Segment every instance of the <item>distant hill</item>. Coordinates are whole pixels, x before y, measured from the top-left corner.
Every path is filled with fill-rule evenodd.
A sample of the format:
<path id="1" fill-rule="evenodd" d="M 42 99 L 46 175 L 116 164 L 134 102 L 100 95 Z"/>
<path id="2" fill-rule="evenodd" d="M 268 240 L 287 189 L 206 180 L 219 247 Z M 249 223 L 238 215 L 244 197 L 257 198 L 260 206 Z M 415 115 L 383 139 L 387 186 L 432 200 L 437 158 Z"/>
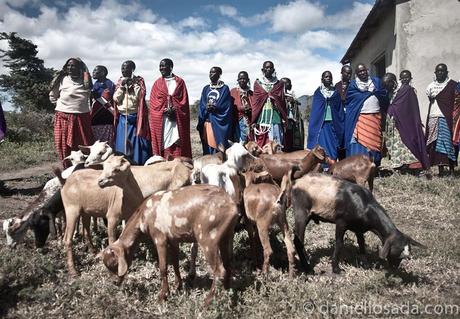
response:
<path id="1" fill-rule="evenodd" d="M 308 119 L 309 117 L 310 112 L 312 103 L 312 96 L 307 95 L 303 95 L 297 98 L 297 100 L 301 103 L 300 105 L 300 109 L 303 116 L 303 117 Z"/>

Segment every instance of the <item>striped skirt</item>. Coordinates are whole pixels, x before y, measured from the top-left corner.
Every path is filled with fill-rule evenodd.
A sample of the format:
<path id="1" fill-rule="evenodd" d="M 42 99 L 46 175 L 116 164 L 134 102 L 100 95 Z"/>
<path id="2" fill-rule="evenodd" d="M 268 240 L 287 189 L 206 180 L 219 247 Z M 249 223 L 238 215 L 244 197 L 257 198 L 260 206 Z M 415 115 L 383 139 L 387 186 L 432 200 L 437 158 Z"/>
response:
<path id="1" fill-rule="evenodd" d="M 56 111 L 54 121 L 54 138 L 56 149 L 60 159 L 63 163 L 64 168 L 70 167 L 70 161 L 62 160 L 70 154 L 72 150 L 78 150 L 78 145 L 86 145 L 84 146 L 92 145 L 94 141 L 91 126 L 91 117 L 90 113 L 67 113 Z"/>

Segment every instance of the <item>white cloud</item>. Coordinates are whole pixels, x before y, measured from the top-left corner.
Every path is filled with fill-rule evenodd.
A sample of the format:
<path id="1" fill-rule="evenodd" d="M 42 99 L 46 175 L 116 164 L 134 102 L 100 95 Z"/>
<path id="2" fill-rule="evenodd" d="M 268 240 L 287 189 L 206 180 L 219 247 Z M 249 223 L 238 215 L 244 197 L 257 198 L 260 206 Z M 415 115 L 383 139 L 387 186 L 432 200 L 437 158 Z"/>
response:
<path id="1" fill-rule="evenodd" d="M 332 28 L 339 29 L 349 29 L 353 31 L 357 31 L 357 30 L 362 24 L 372 8 L 371 4 L 357 2 L 355 1 L 350 9 L 335 14 L 328 17 L 327 25 Z"/>
<path id="2" fill-rule="evenodd" d="M 284 5 L 277 5 L 273 10 L 271 19 L 272 21 L 272 29 L 276 32 L 299 32 L 319 26 L 324 20 L 324 8 L 318 4 L 316 4 L 303 0 L 297 0 Z"/>
<path id="3" fill-rule="evenodd" d="M 84 60 L 90 69 L 99 64 L 106 65 L 109 71 L 109 78 L 116 81 L 120 74 L 120 67 L 123 61 L 130 59 L 136 62 L 137 68 L 135 73 L 145 77 L 148 93 L 155 79 L 159 77 L 158 66 L 160 60 L 166 57 L 173 59 L 175 65 L 174 72 L 185 79 L 188 89 L 191 101 L 198 99 L 203 86 L 209 82 L 208 74 L 210 67 L 217 65 L 223 67 L 223 78 L 231 87 L 235 85 L 237 73 L 242 70 L 248 71 L 253 82 L 259 76 L 263 60 L 273 60 L 279 77 L 291 77 L 294 89 L 299 95 L 312 93 L 320 83 L 320 74 L 327 69 L 338 75 L 340 67 L 338 62 L 314 53 L 313 49 L 322 48 L 330 50 L 337 50 L 337 37 L 334 32 L 320 30 L 308 31 L 317 17 L 313 13 L 304 23 L 295 11 L 310 9 L 324 18 L 324 9 L 307 1 L 295 1 L 288 5 L 276 7 L 251 17 L 241 17 L 235 7 L 227 6 L 221 8 L 225 15 L 233 20 L 239 21 L 246 26 L 258 23 L 273 21 L 272 29 L 285 30 L 286 34 L 275 41 L 268 38 L 256 40 L 245 37 L 238 29 L 224 24 L 216 28 L 207 23 L 204 17 L 194 15 L 179 21 L 167 21 L 138 2 L 126 5 L 115 0 L 103 0 L 99 6 L 79 5 L 73 4 L 64 12 L 45 4 L 37 4 L 41 14 L 34 18 L 23 15 L 13 8 L 0 5 L 0 9 L 5 9 L 0 14 L 0 29 L 9 32 L 15 31 L 21 36 L 31 40 L 38 46 L 39 57 L 44 59 L 46 66 L 60 69 L 69 57 L 78 56 Z M 298 34 L 289 34 L 290 30 L 294 30 L 293 25 L 302 24 L 302 32 Z M 291 25 L 279 22 L 275 25 L 274 17 L 288 19 Z M 0 65 L 0 72 L 5 69 Z"/>
<path id="4" fill-rule="evenodd" d="M 227 5 L 219 5 L 218 8 L 219 12 L 224 16 L 232 17 L 236 17 L 238 13 L 237 9 L 235 7 Z"/>
<path id="5" fill-rule="evenodd" d="M 202 28 L 206 26 L 206 24 L 205 20 L 199 17 L 187 17 L 179 22 L 178 25 L 183 28 L 188 28 L 195 29 Z"/>

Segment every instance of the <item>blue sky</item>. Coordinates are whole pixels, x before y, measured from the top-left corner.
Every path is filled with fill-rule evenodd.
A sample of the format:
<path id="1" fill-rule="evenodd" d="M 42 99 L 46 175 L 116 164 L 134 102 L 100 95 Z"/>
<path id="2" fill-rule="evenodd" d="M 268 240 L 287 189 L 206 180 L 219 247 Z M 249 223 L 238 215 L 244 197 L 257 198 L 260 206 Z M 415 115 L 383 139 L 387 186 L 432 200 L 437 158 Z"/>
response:
<path id="1" fill-rule="evenodd" d="M 320 83 L 320 75 L 325 70 L 332 70 L 336 82 L 339 78 L 340 60 L 373 5 L 374 0 L 338 1 L 312 1 L 306 0 L 284 1 L 267 0 L 261 1 L 190 1 L 168 0 L 136 1 L 112 0 L 82 1 L 0 0 L 0 30 L 15 32 L 38 45 L 39 55 L 48 67 L 60 68 L 69 57 L 80 56 L 91 70 L 98 64 L 107 65 L 110 78 L 115 81 L 120 75 L 120 66 L 124 60 L 133 59 L 137 66 L 136 73 L 145 78 L 148 90 L 159 75 L 158 64 L 163 57 L 171 57 L 175 64 L 174 72 L 186 81 L 191 102 L 198 99 L 203 86 L 208 83 L 208 71 L 214 65 L 221 66 L 224 72 L 222 78 L 230 87 L 235 86 L 238 71 L 247 70 L 252 80 L 260 76 L 261 65 L 266 59 L 274 62 L 278 77 L 291 77 L 296 95 L 311 94 Z M 0 73 L 7 72 L 1 64 Z M 0 48 L 6 48 L 4 40 Z"/>

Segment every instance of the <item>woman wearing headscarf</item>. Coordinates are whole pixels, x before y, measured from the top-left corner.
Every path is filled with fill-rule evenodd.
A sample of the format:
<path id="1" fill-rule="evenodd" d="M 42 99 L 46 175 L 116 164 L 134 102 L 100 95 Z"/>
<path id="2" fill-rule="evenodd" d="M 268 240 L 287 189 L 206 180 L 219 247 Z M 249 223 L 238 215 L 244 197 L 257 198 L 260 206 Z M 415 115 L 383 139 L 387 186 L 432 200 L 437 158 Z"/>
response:
<path id="1" fill-rule="evenodd" d="M 139 165 L 143 165 L 152 154 L 151 149 L 150 136 L 150 132 L 148 120 L 148 112 L 145 100 L 146 89 L 144 80 L 141 76 L 137 76 L 133 74 L 136 67 L 134 61 L 128 60 L 123 63 L 121 67 L 122 77 L 118 80 L 113 98 L 115 106 L 116 116 L 116 127 L 115 150 L 122 153 L 131 158 Z"/>
<path id="2" fill-rule="evenodd" d="M 72 150 L 77 150 L 79 145 L 90 145 L 94 142 L 91 128 L 90 99 L 92 85 L 92 81 L 87 68 L 83 61 L 79 58 L 71 58 L 66 61 L 63 67 L 54 78 L 51 85 L 51 90 L 49 94 L 50 101 L 55 104 L 54 137 L 57 152 L 65 168 L 70 166 L 70 162 L 63 159 L 69 155 Z"/>
<path id="3" fill-rule="evenodd" d="M 226 148 L 229 147 L 228 140 L 232 138 L 232 128 L 233 116 L 232 101 L 229 88 L 220 78 L 223 70 L 219 67 L 212 67 L 209 72 L 209 76 L 211 83 L 204 87 L 202 93 L 199 108 L 199 115 L 197 128 L 200 134 L 203 150 L 203 154 L 214 154 L 217 150 L 220 143 Z"/>

